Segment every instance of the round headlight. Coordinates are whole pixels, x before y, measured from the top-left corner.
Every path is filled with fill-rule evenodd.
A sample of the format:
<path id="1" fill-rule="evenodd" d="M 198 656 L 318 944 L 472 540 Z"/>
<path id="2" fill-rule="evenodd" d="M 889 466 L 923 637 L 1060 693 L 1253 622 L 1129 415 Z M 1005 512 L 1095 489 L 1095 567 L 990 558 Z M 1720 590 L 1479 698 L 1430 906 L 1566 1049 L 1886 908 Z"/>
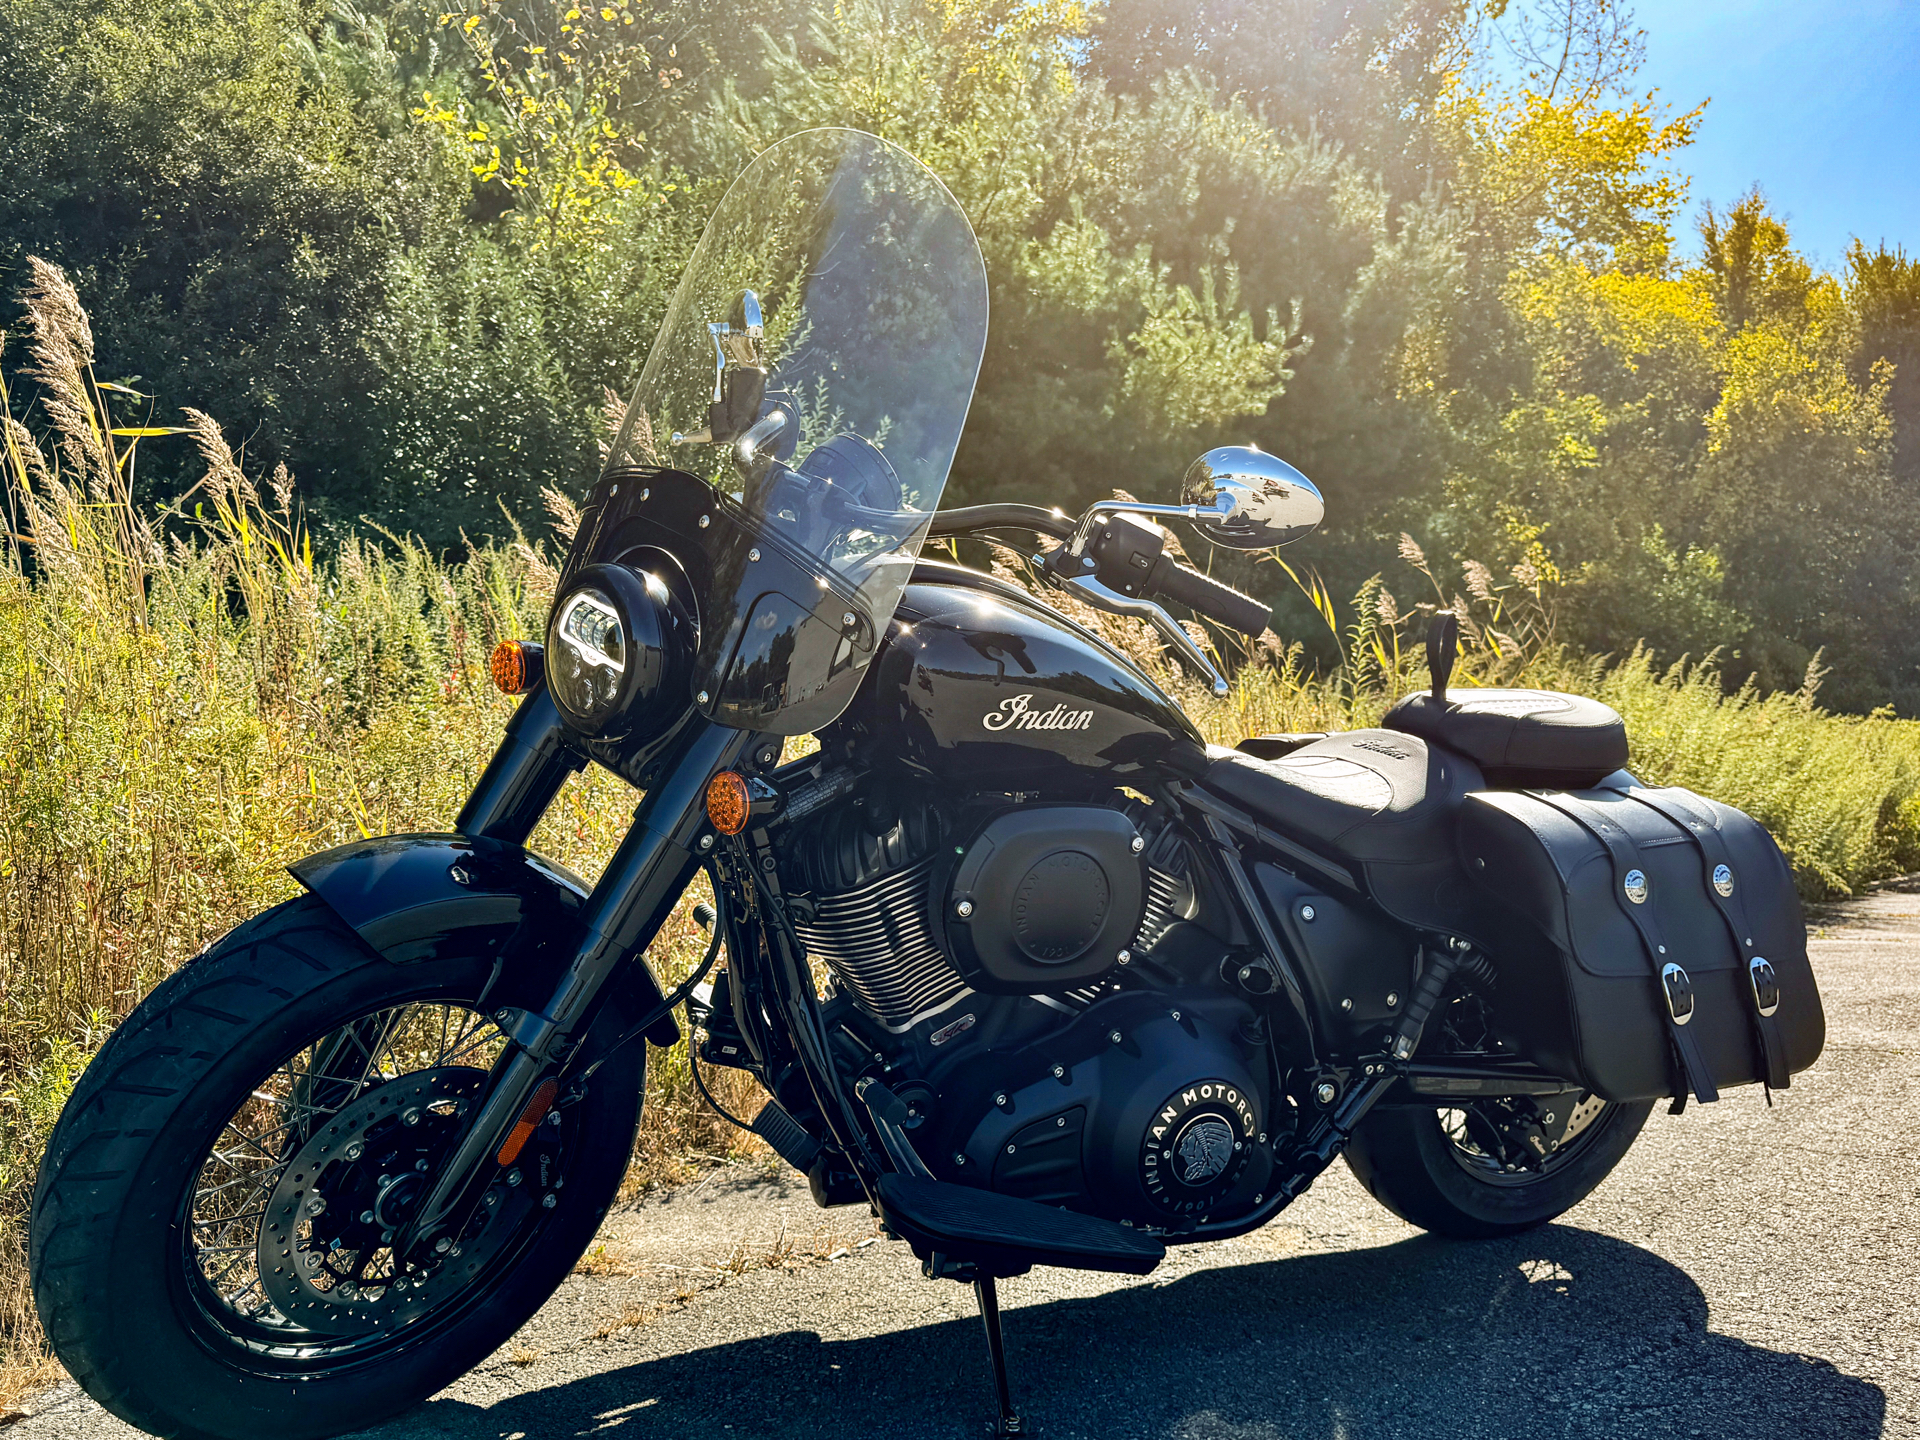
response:
<path id="1" fill-rule="evenodd" d="M 567 708 L 589 724 L 601 722 L 617 706 L 626 673 L 625 626 L 614 599 L 599 588 L 588 586 L 570 593 L 554 620 L 554 640 L 562 663 L 551 678 L 558 694 L 565 693 Z"/>
<path id="2" fill-rule="evenodd" d="M 664 690 L 670 668 L 690 646 L 670 593 L 658 579 L 621 565 L 603 564 L 585 567 L 557 599 L 550 616 L 545 657 L 545 678 L 554 702 L 568 725 L 588 736 L 615 740 L 629 734 L 666 700 Z"/>

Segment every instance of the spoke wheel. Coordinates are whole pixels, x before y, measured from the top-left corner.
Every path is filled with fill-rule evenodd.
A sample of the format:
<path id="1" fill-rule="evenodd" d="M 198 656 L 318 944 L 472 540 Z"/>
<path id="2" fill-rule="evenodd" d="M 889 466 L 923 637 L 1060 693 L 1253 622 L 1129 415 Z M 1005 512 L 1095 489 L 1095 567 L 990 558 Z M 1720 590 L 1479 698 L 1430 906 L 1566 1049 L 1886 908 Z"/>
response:
<path id="1" fill-rule="evenodd" d="M 250 1436 L 333 1435 L 365 1428 L 433 1394 L 504 1344 L 550 1296 L 591 1241 L 630 1159 L 643 1083 L 644 1050 L 636 1044 L 611 1053 L 582 1088 L 570 1088 L 509 1167 L 498 1167 L 482 1206 L 446 1247 L 396 1256 L 402 1236 L 505 1044 L 488 1013 L 535 998 L 512 993 L 480 1001 L 497 979 L 489 931 L 443 936 L 436 954 L 397 966 L 369 950 L 320 902 L 306 897 L 259 916 L 164 982 L 121 1025 L 78 1083 L 49 1144 L 36 1192 L 30 1250 L 36 1307 L 59 1358 L 89 1395 L 148 1433 Z"/>
<path id="2" fill-rule="evenodd" d="M 458 1302 L 510 1248 L 561 1174 L 560 1125 L 546 1126 L 527 1159 L 537 1172 L 528 1186 L 523 1167 L 504 1168 L 458 1243 L 424 1263 L 402 1262 L 391 1247 L 453 1143 L 504 1042 L 492 1020 L 456 1000 L 423 1000 L 369 1012 L 299 1048 L 250 1090 L 199 1166 L 181 1232 L 196 1303 L 230 1342 L 288 1358 L 333 1365 L 349 1353 L 378 1347 L 406 1327 Z"/>
<path id="3" fill-rule="evenodd" d="M 1574 1090 L 1551 1096 L 1499 1098 L 1438 1110 L 1441 1127 L 1451 1145 L 1454 1160 L 1484 1185 L 1522 1187 L 1574 1161 L 1585 1146 L 1591 1145 L 1606 1131 L 1594 1129 L 1610 1104 L 1589 1092 Z"/>

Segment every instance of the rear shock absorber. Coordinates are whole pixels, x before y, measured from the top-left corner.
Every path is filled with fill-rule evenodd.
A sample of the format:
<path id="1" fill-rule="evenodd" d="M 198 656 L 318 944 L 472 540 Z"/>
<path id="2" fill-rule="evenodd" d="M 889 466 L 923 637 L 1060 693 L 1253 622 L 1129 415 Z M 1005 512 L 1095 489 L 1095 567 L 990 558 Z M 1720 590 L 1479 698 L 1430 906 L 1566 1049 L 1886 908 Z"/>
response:
<path id="1" fill-rule="evenodd" d="M 1423 947 L 1424 961 L 1421 973 L 1392 1041 L 1390 1053 L 1396 1061 L 1405 1061 L 1411 1058 L 1417 1048 L 1426 1025 L 1448 984 L 1458 970 L 1466 969 L 1478 979 L 1485 973 L 1491 978 L 1492 973 L 1484 958 L 1473 951 L 1469 943 L 1458 938 L 1448 938 L 1442 945 Z"/>

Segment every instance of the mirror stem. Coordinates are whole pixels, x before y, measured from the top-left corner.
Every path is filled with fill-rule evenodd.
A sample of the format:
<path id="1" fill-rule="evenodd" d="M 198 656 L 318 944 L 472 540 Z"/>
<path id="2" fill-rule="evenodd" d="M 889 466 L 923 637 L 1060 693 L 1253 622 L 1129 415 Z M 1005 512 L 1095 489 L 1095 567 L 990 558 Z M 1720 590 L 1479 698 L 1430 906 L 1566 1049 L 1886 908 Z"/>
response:
<path id="1" fill-rule="evenodd" d="M 777 407 L 754 423 L 739 439 L 736 452 L 738 463 L 744 468 L 750 468 L 756 460 L 762 447 L 779 437 L 788 423 L 785 411 Z"/>

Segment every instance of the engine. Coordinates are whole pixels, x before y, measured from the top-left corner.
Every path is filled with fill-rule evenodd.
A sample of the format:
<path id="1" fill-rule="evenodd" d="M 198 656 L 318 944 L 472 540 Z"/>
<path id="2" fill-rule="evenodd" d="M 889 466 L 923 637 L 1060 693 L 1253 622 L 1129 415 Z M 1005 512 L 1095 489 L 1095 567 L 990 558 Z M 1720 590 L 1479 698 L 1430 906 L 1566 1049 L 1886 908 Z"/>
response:
<path id="1" fill-rule="evenodd" d="M 1273 1144 L 1292 1112 L 1275 1117 L 1267 1041 L 1250 1002 L 1219 979 L 1227 946 L 1206 924 L 1181 830 L 1145 803 L 1017 803 L 1007 795 L 953 799 L 872 784 L 794 829 L 787 856 L 800 938 L 833 975 L 823 1013 L 851 1068 L 880 1069 L 911 1110 L 910 1139 L 940 1177 L 1160 1229 L 1230 1217 L 1257 1204 L 1271 1173 Z"/>

